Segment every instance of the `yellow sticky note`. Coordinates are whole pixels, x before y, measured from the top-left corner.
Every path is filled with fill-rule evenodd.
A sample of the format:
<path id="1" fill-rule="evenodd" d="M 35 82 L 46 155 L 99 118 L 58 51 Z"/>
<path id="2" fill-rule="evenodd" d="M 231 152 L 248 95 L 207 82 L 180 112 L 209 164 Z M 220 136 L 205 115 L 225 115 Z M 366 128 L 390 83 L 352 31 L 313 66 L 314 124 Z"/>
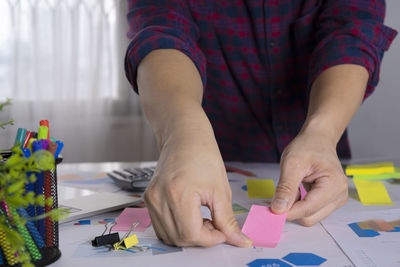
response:
<path id="1" fill-rule="evenodd" d="M 393 205 L 393 204 L 389 196 L 383 183 L 378 181 L 374 181 L 364 180 L 356 178 L 354 178 L 353 181 L 355 185 L 361 202 L 365 205 Z"/>
<path id="2" fill-rule="evenodd" d="M 275 187 L 272 179 L 247 179 L 247 186 L 248 198 L 272 198 L 274 195 L 275 191 Z"/>
<path id="3" fill-rule="evenodd" d="M 395 172 L 395 168 L 393 163 L 391 162 L 384 162 L 380 163 L 369 164 L 359 165 L 348 165 L 346 168 L 345 172 L 347 176 L 357 175 L 376 174 L 391 173 Z"/>

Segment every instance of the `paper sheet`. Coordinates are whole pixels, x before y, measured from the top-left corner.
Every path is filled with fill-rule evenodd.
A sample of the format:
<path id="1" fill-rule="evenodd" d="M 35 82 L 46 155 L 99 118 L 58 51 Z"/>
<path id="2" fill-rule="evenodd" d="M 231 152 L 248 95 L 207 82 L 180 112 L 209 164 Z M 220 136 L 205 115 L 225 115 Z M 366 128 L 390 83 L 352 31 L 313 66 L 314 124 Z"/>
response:
<path id="1" fill-rule="evenodd" d="M 378 181 L 371 181 L 354 178 L 353 181 L 355 185 L 361 202 L 365 205 L 393 205 L 393 204 L 389 196 L 383 183 Z"/>
<path id="2" fill-rule="evenodd" d="M 275 188 L 273 180 L 269 179 L 248 179 L 246 180 L 247 184 L 247 189 L 249 199 L 250 198 L 271 198 L 273 197 L 275 192 Z"/>
<path id="3" fill-rule="evenodd" d="M 343 212 L 335 213 L 331 215 L 326 219 L 322 221 L 323 226 L 332 236 L 351 260 L 355 266 L 400 266 L 400 255 L 399 251 L 400 245 L 400 227 L 395 231 L 384 231 L 383 229 L 376 231 L 371 229 L 363 230 L 359 225 L 364 223 L 369 220 L 392 222 L 400 219 L 400 209 L 391 209 L 379 211 L 371 211 Z"/>
<path id="4" fill-rule="evenodd" d="M 278 215 L 273 213 L 272 212 L 269 207 L 264 206 L 252 205 L 251 209 L 241 231 L 248 236 L 253 242 L 253 246 L 260 247 L 264 247 L 275 248 L 279 242 L 280 238 L 286 219 L 287 213 L 282 214 Z"/>
<path id="5" fill-rule="evenodd" d="M 395 168 L 393 163 L 391 162 L 383 162 L 379 163 L 370 164 L 356 165 L 349 165 L 347 166 L 345 171 L 346 175 L 350 176 L 355 175 L 379 174 L 387 173 L 391 173 L 395 172 Z"/>
<path id="6" fill-rule="evenodd" d="M 135 221 L 139 222 L 139 225 L 134 228 L 132 232 L 142 232 L 146 230 L 151 224 L 151 221 L 147 208 L 125 208 L 124 210 L 116 219 L 117 224 L 113 227 L 114 232 L 115 231 L 129 231 L 130 228 Z"/>

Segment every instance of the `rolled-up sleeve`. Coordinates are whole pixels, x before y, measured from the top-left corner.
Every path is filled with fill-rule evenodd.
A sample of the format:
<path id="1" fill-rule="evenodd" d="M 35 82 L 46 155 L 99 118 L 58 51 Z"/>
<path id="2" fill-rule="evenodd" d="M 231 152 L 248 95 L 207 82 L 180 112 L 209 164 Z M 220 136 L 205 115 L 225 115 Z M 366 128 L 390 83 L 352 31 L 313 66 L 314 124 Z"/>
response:
<path id="1" fill-rule="evenodd" d="M 365 98 L 371 94 L 378 83 L 379 77 L 379 70 L 384 51 L 386 51 L 395 37 L 397 32 L 383 24 L 385 13 L 385 0 L 325 0 L 322 5 L 320 14 L 316 22 L 317 31 L 315 36 L 316 42 L 316 46 L 312 54 L 310 66 L 309 84 L 309 88 L 321 72 L 332 66 L 342 64 L 354 64 L 363 66 L 369 71 L 369 78 Z"/>
<path id="2" fill-rule="evenodd" d="M 137 68 L 143 58 L 152 51 L 158 49 L 176 49 L 187 55 L 195 63 L 205 86 L 206 80 L 206 61 L 204 55 L 197 44 L 200 35 L 198 26 L 195 24 L 186 1 L 182 0 L 167 1 L 155 0 L 128 0 L 128 12 L 127 16 L 129 24 L 128 38 L 131 40 L 126 53 L 125 60 L 125 71 L 128 79 L 132 85 L 134 90 L 138 92 L 137 81 Z"/>

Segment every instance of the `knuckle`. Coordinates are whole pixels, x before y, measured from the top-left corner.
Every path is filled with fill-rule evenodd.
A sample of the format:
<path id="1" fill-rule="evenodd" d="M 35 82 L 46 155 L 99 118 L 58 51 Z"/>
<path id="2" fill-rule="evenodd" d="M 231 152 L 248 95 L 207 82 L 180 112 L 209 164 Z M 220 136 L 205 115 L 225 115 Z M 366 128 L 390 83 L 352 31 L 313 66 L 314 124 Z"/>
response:
<path id="1" fill-rule="evenodd" d="M 298 168 L 300 165 L 301 159 L 298 155 L 291 153 L 287 153 L 284 158 L 283 163 L 285 168 L 291 169 Z"/>
<path id="2" fill-rule="evenodd" d="M 178 196 L 180 196 L 182 192 L 184 192 L 185 185 L 185 181 L 182 179 L 174 178 L 169 181 L 165 189 L 165 192 L 168 198 L 170 199 L 174 199 Z"/>
<path id="3" fill-rule="evenodd" d="M 153 187 L 148 187 L 144 193 L 144 200 L 146 204 L 151 203 L 153 203 L 157 201 L 159 197 L 159 195 L 158 190 L 157 190 Z"/>
<path id="4" fill-rule="evenodd" d="M 304 217 L 308 217 L 312 215 L 313 213 L 310 208 L 306 208 L 304 212 L 303 218 Z"/>
<path id="5" fill-rule="evenodd" d="M 318 222 L 315 219 L 303 218 L 298 220 L 300 224 L 306 227 L 310 227 L 316 224 Z"/>
<path id="6" fill-rule="evenodd" d="M 281 183 L 280 181 L 276 187 L 276 192 L 282 193 L 289 194 L 297 193 L 297 187 L 295 190 L 290 183 L 283 181 Z"/>
<path id="7" fill-rule="evenodd" d="M 189 244 L 195 244 L 197 240 L 197 236 L 192 230 L 188 229 L 186 230 L 182 230 L 179 235 L 180 237 L 178 241 L 182 246 Z"/>
<path id="8" fill-rule="evenodd" d="M 222 223 L 222 228 L 226 228 L 224 230 L 226 231 L 223 231 L 229 233 L 234 231 L 239 228 L 238 225 L 237 221 L 234 216 L 229 216 L 229 218 L 227 218 L 225 222 Z"/>

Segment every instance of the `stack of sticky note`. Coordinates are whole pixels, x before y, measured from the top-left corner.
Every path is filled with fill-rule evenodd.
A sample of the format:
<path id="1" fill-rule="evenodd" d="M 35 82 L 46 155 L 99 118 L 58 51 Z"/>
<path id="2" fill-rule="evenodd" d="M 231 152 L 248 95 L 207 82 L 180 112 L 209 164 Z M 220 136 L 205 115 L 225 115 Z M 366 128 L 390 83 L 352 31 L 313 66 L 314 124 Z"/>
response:
<path id="1" fill-rule="evenodd" d="M 265 198 L 272 199 L 275 193 L 275 188 L 274 183 L 272 179 L 248 179 L 246 180 L 247 186 L 248 198 Z"/>
<path id="2" fill-rule="evenodd" d="M 353 178 L 358 178 L 368 180 L 378 180 L 387 179 L 400 178 L 400 168 L 394 166 L 393 162 L 383 162 L 379 163 L 370 164 L 356 165 L 348 165 L 345 170 L 346 176 L 353 176 Z"/>
<path id="3" fill-rule="evenodd" d="M 360 165 L 350 165 L 346 167 L 345 172 L 347 176 L 353 176 L 353 181 L 355 185 L 361 202 L 365 205 L 393 205 L 388 193 L 383 183 L 379 181 L 373 181 L 376 180 L 389 179 L 396 178 L 400 178 L 400 172 L 399 168 L 396 168 L 392 162 L 383 162 L 381 163 L 368 164 Z"/>

